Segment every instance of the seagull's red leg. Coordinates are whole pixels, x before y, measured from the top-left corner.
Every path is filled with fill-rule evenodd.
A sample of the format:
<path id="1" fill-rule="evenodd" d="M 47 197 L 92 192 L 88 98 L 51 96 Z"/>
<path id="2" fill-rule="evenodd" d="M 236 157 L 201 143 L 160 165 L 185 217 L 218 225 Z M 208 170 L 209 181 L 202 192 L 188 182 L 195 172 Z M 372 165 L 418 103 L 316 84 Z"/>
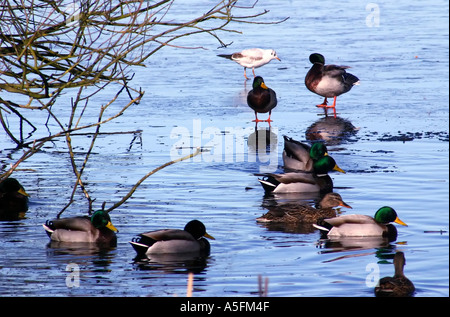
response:
<path id="1" fill-rule="evenodd" d="M 254 77 L 256 77 L 255 72 L 253 67 L 252 70 Z"/>

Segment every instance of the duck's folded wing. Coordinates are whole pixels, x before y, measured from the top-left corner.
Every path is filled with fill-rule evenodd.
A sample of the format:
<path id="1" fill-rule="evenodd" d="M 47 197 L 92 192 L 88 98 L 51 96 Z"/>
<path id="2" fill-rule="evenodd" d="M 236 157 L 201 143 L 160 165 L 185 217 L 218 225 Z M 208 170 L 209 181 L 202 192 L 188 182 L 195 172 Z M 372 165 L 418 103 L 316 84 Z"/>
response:
<path id="1" fill-rule="evenodd" d="M 85 232 L 91 231 L 93 227 L 91 221 L 88 217 L 70 217 L 72 218 L 67 218 L 55 219 L 51 221 L 49 225 L 52 229 L 56 230 L 57 229 L 63 229 L 75 231 L 87 231 Z"/>
<path id="2" fill-rule="evenodd" d="M 297 183 L 303 183 L 316 184 L 313 174 L 309 173 L 289 172 L 291 173 L 277 174 L 269 174 L 270 176 L 274 178 L 279 182 L 284 184 Z"/>
<path id="3" fill-rule="evenodd" d="M 191 234 L 183 230 L 175 229 L 162 229 L 164 230 L 160 230 L 143 233 L 138 236 L 149 238 L 152 239 L 156 241 L 179 240 L 186 240 L 195 241 L 195 240 Z"/>
<path id="4" fill-rule="evenodd" d="M 337 227 L 341 226 L 340 225 L 352 223 L 355 224 L 368 224 L 375 223 L 374 219 L 371 217 L 366 215 L 350 214 L 348 215 L 344 215 L 337 217 L 325 219 L 323 220 L 325 221 L 331 225 Z"/>
<path id="5" fill-rule="evenodd" d="M 310 158 L 310 146 L 306 144 L 302 143 L 291 138 L 286 136 L 282 136 L 284 137 L 284 150 L 289 157 L 292 157 L 298 160 L 303 162 L 307 162 Z"/>

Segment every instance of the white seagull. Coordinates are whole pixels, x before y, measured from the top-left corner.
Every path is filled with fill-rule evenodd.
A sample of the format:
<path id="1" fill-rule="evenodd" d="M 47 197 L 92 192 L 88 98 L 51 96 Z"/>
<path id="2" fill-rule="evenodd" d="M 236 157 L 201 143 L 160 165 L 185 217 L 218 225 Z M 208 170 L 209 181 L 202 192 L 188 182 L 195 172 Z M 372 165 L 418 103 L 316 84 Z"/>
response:
<path id="1" fill-rule="evenodd" d="M 246 68 L 252 68 L 253 73 L 254 77 L 256 77 L 254 69 L 262 66 L 268 63 L 274 59 L 281 60 L 273 49 L 267 49 L 254 48 L 248 49 L 242 51 L 231 54 L 222 54 L 218 55 L 218 56 L 230 59 L 236 62 L 244 67 L 244 76 L 247 80 L 249 79 L 246 75 Z"/>

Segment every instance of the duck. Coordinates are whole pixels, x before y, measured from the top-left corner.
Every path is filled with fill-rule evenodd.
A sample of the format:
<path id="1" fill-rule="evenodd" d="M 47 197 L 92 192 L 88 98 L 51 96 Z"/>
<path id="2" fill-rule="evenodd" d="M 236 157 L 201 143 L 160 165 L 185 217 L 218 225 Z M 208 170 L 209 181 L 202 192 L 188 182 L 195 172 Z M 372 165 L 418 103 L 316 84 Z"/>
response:
<path id="1" fill-rule="evenodd" d="M 395 239 L 397 235 L 397 229 L 390 223 L 394 222 L 407 227 L 407 224 L 400 220 L 395 210 L 392 207 L 384 206 L 379 208 L 373 217 L 367 215 L 353 214 L 343 215 L 336 217 L 319 220 L 317 224 L 313 224 L 314 227 L 320 230 L 323 235 L 329 238 L 344 237 L 384 237 L 392 239 Z"/>
<path id="2" fill-rule="evenodd" d="M 322 194 L 325 194 L 333 191 L 333 183 L 331 178 L 327 173 L 330 171 L 335 170 L 344 173 L 346 172 L 340 168 L 332 157 L 328 156 L 324 156 L 314 168 L 315 172 L 309 172 L 299 171 L 276 174 L 272 173 L 262 174 L 254 174 L 265 176 L 261 179 L 258 179 L 266 194 L 289 193 L 313 193 L 318 192 Z"/>
<path id="3" fill-rule="evenodd" d="M 97 210 L 90 216 L 81 216 L 53 219 L 54 220 L 49 220 L 43 225 L 44 229 L 52 241 L 65 242 L 80 242 L 95 243 L 114 246 L 117 241 L 116 233 L 118 232 L 117 228 L 112 224 L 109 214 L 104 210 Z"/>
<path id="4" fill-rule="evenodd" d="M 295 170 L 309 172 L 313 172 L 315 163 L 322 158 L 328 154 L 326 145 L 322 142 L 314 142 L 311 146 L 284 135 L 284 149 L 282 155 L 285 170 Z"/>
<path id="5" fill-rule="evenodd" d="M 395 253 L 393 263 L 394 263 L 395 273 L 393 277 L 388 276 L 380 279 L 378 284 L 374 289 L 376 297 L 409 297 L 413 295 L 415 291 L 415 287 L 413 283 L 404 275 L 404 266 L 406 263 L 405 257 L 403 252 L 399 251 Z"/>
<path id="6" fill-rule="evenodd" d="M 306 87 L 311 91 L 325 98 L 322 104 L 316 106 L 324 108 L 326 116 L 327 114 L 327 108 L 333 108 L 334 116 L 336 119 L 336 100 L 337 96 L 350 91 L 353 86 L 360 84 L 360 80 L 354 75 L 346 72 L 346 69 L 350 68 L 349 66 L 325 65 L 325 59 L 323 55 L 318 53 L 314 53 L 310 55 L 309 60 L 313 65 L 306 75 L 305 82 Z M 334 98 L 333 103 L 330 107 L 327 103 L 327 98 L 331 98 Z"/>
<path id="7" fill-rule="evenodd" d="M 28 209 L 28 205 L 29 195 L 24 188 L 19 182 L 16 178 L 9 177 L 3 180 L 0 184 L 0 220 L 17 220 L 23 217 L 23 215 Z"/>
<path id="8" fill-rule="evenodd" d="M 270 210 L 269 212 L 256 219 L 257 222 L 272 223 L 314 223 L 323 218 L 336 217 L 336 211 L 332 208 L 340 206 L 347 208 L 352 208 L 351 206 L 344 202 L 340 194 L 332 192 L 326 194 L 317 205 L 318 209 L 308 205 L 288 204 L 280 206 Z"/>
<path id="9" fill-rule="evenodd" d="M 272 120 L 270 118 L 272 110 L 277 106 L 277 99 L 275 91 L 267 87 L 264 80 L 261 76 L 255 76 L 253 83 L 253 89 L 248 92 L 247 99 L 247 103 L 250 108 L 254 110 L 255 114 L 255 120 L 252 122 L 269 122 L 269 125 Z M 269 112 L 268 120 L 262 120 L 258 119 L 257 114 L 260 113 L 265 113 Z"/>
<path id="10" fill-rule="evenodd" d="M 210 251 L 210 244 L 205 238 L 215 240 L 215 238 L 207 233 L 205 225 L 200 220 L 190 220 L 185 226 L 183 230 L 179 229 L 164 229 L 142 233 L 140 234 L 129 242 L 137 253 L 138 256 L 157 254 L 172 254 L 199 253 L 208 255 Z"/>
<path id="11" fill-rule="evenodd" d="M 240 65 L 244 67 L 244 76 L 247 81 L 249 79 L 246 74 L 246 69 L 251 67 L 254 77 L 256 77 L 254 69 L 265 65 L 271 61 L 275 59 L 281 62 L 281 60 L 277 55 L 276 50 L 272 49 L 250 48 L 252 49 L 246 49 L 240 52 L 236 52 L 232 54 L 221 54 L 217 55 L 217 56 L 229 59 L 234 61 Z"/>

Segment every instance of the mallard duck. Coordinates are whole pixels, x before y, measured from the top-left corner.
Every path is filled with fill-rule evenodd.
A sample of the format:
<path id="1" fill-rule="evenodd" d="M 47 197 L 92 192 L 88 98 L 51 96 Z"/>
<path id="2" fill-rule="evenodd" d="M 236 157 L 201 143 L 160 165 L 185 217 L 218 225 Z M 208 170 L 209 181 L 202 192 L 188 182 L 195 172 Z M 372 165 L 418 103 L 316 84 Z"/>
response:
<path id="1" fill-rule="evenodd" d="M 55 219 L 46 222 L 43 226 L 48 235 L 52 241 L 67 242 L 84 242 L 104 244 L 115 245 L 117 240 L 116 233 L 118 231 L 112 224 L 109 214 L 103 210 L 98 210 L 93 213 L 92 216 L 83 216 Z"/>
<path id="2" fill-rule="evenodd" d="M 205 224 L 198 220 L 192 220 L 185 225 L 184 230 L 176 229 L 165 229 L 148 232 L 140 234 L 130 242 L 130 243 L 139 256 L 155 254 L 162 254 L 191 253 L 198 252 L 204 254 L 209 254 L 210 250 L 210 244 L 204 237 L 215 240 L 214 238 L 206 232 Z"/>
<path id="3" fill-rule="evenodd" d="M 337 193 L 327 193 L 318 204 L 317 209 L 309 205 L 288 204 L 279 206 L 273 208 L 266 214 L 256 219 L 257 222 L 286 223 L 311 223 L 316 222 L 320 219 L 334 217 L 336 216 L 336 211 L 332 208 L 340 206 L 348 208 L 352 208 L 351 206 L 344 202 L 341 196 Z"/>
<path id="4" fill-rule="evenodd" d="M 253 49 L 248 49 L 238 52 L 231 54 L 219 54 L 218 56 L 232 60 L 244 67 L 244 76 L 247 81 L 249 79 L 246 74 L 246 68 L 252 68 L 253 75 L 256 77 L 254 69 L 262 66 L 268 63 L 274 59 L 281 61 L 274 49 L 269 49 L 251 48 Z"/>
<path id="5" fill-rule="evenodd" d="M 385 277 L 380 279 L 378 284 L 375 288 L 375 295 L 378 297 L 409 297 L 413 295 L 415 291 L 415 286 L 404 274 L 405 257 L 403 252 L 400 251 L 395 254 L 393 262 L 394 262 L 395 273 L 393 277 Z"/>
<path id="6" fill-rule="evenodd" d="M 322 142 L 315 142 L 310 146 L 304 143 L 295 140 L 289 137 L 284 136 L 284 149 L 282 154 L 284 166 L 285 169 L 292 170 L 311 172 L 313 172 L 318 161 L 328 154 L 326 145 Z M 318 164 L 318 168 L 319 168 L 321 164 Z"/>
<path id="7" fill-rule="evenodd" d="M 399 219 L 396 212 L 393 208 L 387 206 L 383 206 L 375 213 L 374 217 L 356 214 L 344 215 L 332 218 L 324 219 L 317 224 L 313 224 L 313 226 L 322 231 L 328 237 L 353 237 L 376 236 L 394 238 L 396 238 L 397 232 L 396 228 L 390 223 L 393 222 L 406 226 L 408 225 Z"/>
<path id="8" fill-rule="evenodd" d="M 28 195 L 22 185 L 14 178 L 7 178 L 0 183 L 0 220 L 15 220 L 20 219 L 22 214 L 28 210 Z"/>
<path id="9" fill-rule="evenodd" d="M 255 76 L 253 83 L 253 89 L 248 92 L 247 98 L 247 102 L 249 107 L 254 110 L 255 114 L 255 120 L 252 122 L 261 122 L 265 121 L 270 123 L 271 121 L 270 117 L 272 109 L 276 107 L 277 103 L 277 100 L 275 91 L 265 85 L 263 78 L 259 76 Z M 267 120 L 259 120 L 256 113 L 265 113 L 269 112 L 269 116 Z"/>
<path id="10" fill-rule="evenodd" d="M 333 191 L 333 183 L 331 178 L 327 173 L 332 170 L 340 171 L 344 173 L 346 172 L 339 168 L 333 158 L 329 156 L 325 156 L 320 160 L 320 164 L 314 167 L 317 172 L 290 172 L 278 174 L 269 173 L 264 175 L 264 179 L 258 179 L 267 194 L 272 193 L 293 193 L 320 192 L 322 195 Z"/>
<path id="11" fill-rule="evenodd" d="M 336 108 L 335 110 L 337 96 L 347 92 L 355 85 L 359 85 L 359 79 L 355 76 L 345 71 L 351 67 L 347 66 L 325 65 L 325 57 L 318 53 L 314 53 L 310 55 L 309 60 L 313 65 L 305 77 L 305 86 L 311 91 L 325 98 L 323 103 L 316 106 L 325 108 L 325 112 L 327 115 L 327 108 L 333 108 L 334 116 L 336 118 Z M 332 106 L 327 105 L 327 99 L 332 97 L 334 98 Z"/>

